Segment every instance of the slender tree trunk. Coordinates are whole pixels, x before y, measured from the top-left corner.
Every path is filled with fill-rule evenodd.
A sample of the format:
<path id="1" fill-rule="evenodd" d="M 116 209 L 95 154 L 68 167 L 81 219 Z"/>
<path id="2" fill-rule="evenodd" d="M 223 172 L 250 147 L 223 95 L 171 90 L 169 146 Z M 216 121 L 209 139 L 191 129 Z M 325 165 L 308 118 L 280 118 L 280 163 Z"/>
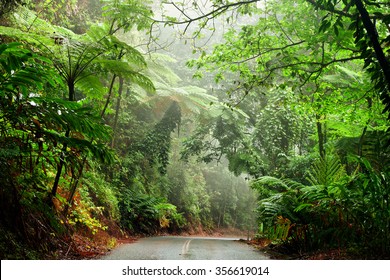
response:
<path id="1" fill-rule="evenodd" d="M 114 74 L 111 81 L 108 94 L 106 102 L 104 107 L 101 113 L 101 117 L 103 117 L 110 102 L 112 94 L 115 81 L 117 77 L 117 76 L 118 75 Z"/>
<path id="2" fill-rule="evenodd" d="M 61 154 L 59 159 L 59 163 L 57 167 L 57 171 L 53 185 L 51 193 L 52 198 L 53 197 L 55 197 L 58 188 L 59 182 L 63 167 L 65 163 L 65 154 L 67 149 L 67 145 L 66 142 L 63 146 L 63 147 L 61 150 Z M 65 137 L 69 137 L 70 133 L 70 130 L 68 129 L 65 134 Z"/>
<path id="3" fill-rule="evenodd" d="M 80 165 L 79 171 L 73 183 L 71 183 L 71 190 L 70 194 L 68 198 L 68 202 L 64 210 L 64 214 L 67 215 L 70 206 L 72 205 L 75 192 L 76 192 L 78 185 L 79 182 L 83 172 L 84 167 L 86 163 L 87 157 L 85 154 Z M 103 117 L 108 106 L 111 98 L 115 81 L 118 75 L 114 74 L 111 81 L 109 90 L 106 102 L 104 107 L 101 113 L 101 117 Z M 93 140 L 94 139 L 89 140 L 92 142 Z"/>
<path id="4" fill-rule="evenodd" d="M 114 148 L 115 144 L 115 140 L 117 132 L 117 126 L 120 109 L 122 95 L 123 91 L 123 87 L 124 81 L 123 77 L 119 77 L 119 84 L 118 97 L 116 106 L 116 110 L 115 115 L 113 127 L 113 136 L 111 144 L 111 148 Z"/>
<path id="5" fill-rule="evenodd" d="M 218 220 L 217 227 L 219 230 L 220 226 L 222 217 L 222 211 L 219 211 L 218 216 Z M 221 210 L 220 208 L 219 210 Z"/>
<path id="6" fill-rule="evenodd" d="M 365 135 L 367 131 L 368 125 L 370 121 L 369 119 L 363 129 L 362 133 L 359 140 L 358 147 L 358 155 L 361 157 L 363 154 L 363 146 Z M 369 98 L 367 98 L 368 104 L 368 109 L 370 110 L 372 106 L 372 100 L 369 96 Z"/>
<path id="7" fill-rule="evenodd" d="M 61 150 L 61 154 L 59 159 L 59 163 L 57 167 L 57 171 L 53 185 L 51 192 L 51 196 L 54 197 L 57 193 L 59 182 L 64 164 L 65 164 L 65 156 L 68 144 L 64 143 L 63 147 Z M 75 81 L 73 80 L 69 80 L 67 81 L 68 89 L 68 100 L 71 101 L 75 101 Z M 65 135 L 66 139 L 70 134 L 70 129 L 67 129 Z"/>
<path id="8" fill-rule="evenodd" d="M 78 186 L 79 181 L 82 175 L 83 169 L 86 162 L 87 157 L 85 154 L 80 167 L 79 172 L 72 186 L 71 187 L 71 192 L 70 196 L 68 200 L 68 206 L 69 204 L 70 206 L 73 201 L 73 197 L 76 190 Z M 104 116 L 110 102 L 112 95 L 113 89 L 117 76 L 118 75 L 114 74 L 111 81 L 107 98 L 105 105 L 101 113 L 101 117 L 103 117 Z M 71 100 L 71 95 L 74 98 L 75 93 L 74 88 L 74 84 L 73 82 L 73 87 L 69 87 L 69 97 Z M 110 29 L 110 35 L 112 31 L 113 33 L 113 29 L 115 21 L 113 21 L 111 26 Z M 118 61 L 119 60 L 123 57 L 124 53 L 121 51 L 118 57 Z M 93 139 L 91 139 L 92 143 Z M 65 213 L 67 212 L 66 210 Z M 72 91 L 72 95 L 71 94 Z"/>
<path id="9" fill-rule="evenodd" d="M 317 132 L 319 144 L 319 153 L 321 158 L 324 158 L 325 156 L 325 149 L 326 137 L 326 133 L 324 130 L 323 121 L 323 117 L 319 115 L 316 115 L 316 120 Z"/>
<path id="10" fill-rule="evenodd" d="M 68 202 L 65 206 L 64 211 L 64 215 L 67 216 L 69 208 L 72 206 L 75 193 L 77 189 L 78 184 L 83 172 L 83 169 L 86 163 L 87 158 L 85 155 L 84 157 L 81 164 L 80 165 L 78 175 L 71 186 L 71 190 L 70 194 L 68 198 Z"/>
<path id="11" fill-rule="evenodd" d="M 77 100 L 75 98 L 75 81 L 71 80 L 73 81 L 68 81 L 68 99 L 69 101 L 73 101 Z"/>

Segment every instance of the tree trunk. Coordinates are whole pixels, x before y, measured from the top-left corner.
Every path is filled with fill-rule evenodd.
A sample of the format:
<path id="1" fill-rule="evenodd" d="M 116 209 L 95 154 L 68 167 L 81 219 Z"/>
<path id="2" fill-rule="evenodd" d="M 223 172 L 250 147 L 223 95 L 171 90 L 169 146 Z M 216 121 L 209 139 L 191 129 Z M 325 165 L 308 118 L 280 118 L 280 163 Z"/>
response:
<path id="1" fill-rule="evenodd" d="M 383 90 L 381 94 L 381 98 L 382 102 L 385 106 L 384 112 L 390 112 L 390 99 L 389 93 L 390 87 L 390 64 L 385 55 L 382 47 L 379 41 L 378 33 L 374 24 L 371 20 L 368 12 L 361 0 L 354 0 L 355 4 L 360 15 L 365 29 L 369 38 L 375 53 L 376 58 L 383 72 L 384 77 L 387 84 L 387 89 Z M 390 113 L 388 115 L 388 119 L 390 119 Z M 390 139 L 389 142 L 390 145 Z"/>
<path id="2" fill-rule="evenodd" d="M 124 80 L 123 77 L 119 77 L 119 82 L 118 97 L 116 106 L 116 110 L 115 115 L 113 127 L 113 137 L 111 143 L 111 148 L 114 148 L 115 143 L 115 139 L 117 132 L 117 126 L 120 109 L 121 99 L 122 97 Z"/>
<path id="3" fill-rule="evenodd" d="M 65 154 L 68 146 L 65 142 L 61 150 L 61 154 L 59 159 L 59 163 L 57 167 L 57 171 L 53 185 L 51 192 L 51 197 L 55 197 L 58 188 L 59 182 L 63 167 L 65 163 Z M 71 101 L 75 101 L 75 81 L 72 79 L 67 81 L 68 89 L 68 100 Z M 69 137 L 70 133 L 71 132 L 68 128 L 65 134 L 65 137 Z"/>
<path id="4" fill-rule="evenodd" d="M 106 102 L 104 107 L 101 113 L 101 117 L 103 117 L 108 106 L 109 105 L 113 90 L 113 85 L 114 87 L 115 79 L 118 77 L 116 76 L 118 75 L 114 74 L 111 81 L 108 94 Z"/>
<path id="5" fill-rule="evenodd" d="M 87 156 L 85 155 L 80 165 L 78 175 L 75 179 L 73 183 L 72 185 L 71 183 L 71 191 L 68 198 L 68 202 L 65 206 L 64 211 L 64 215 L 67 216 L 69 208 L 71 207 L 73 203 L 73 199 L 78 186 L 79 181 L 82 175 L 84 166 L 85 166 L 87 158 Z"/>
<path id="6" fill-rule="evenodd" d="M 359 140 L 358 147 L 358 155 L 361 157 L 363 154 L 363 147 L 365 135 L 367 131 L 367 130 L 370 120 L 368 120 L 364 128 L 363 129 L 362 133 Z M 372 106 L 372 101 L 371 97 L 369 97 L 367 98 L 368 106 L 368 110 L 370 110 Z"/>
<path id="7" fill-rule="evenodd" d="M 319 144 L 319 153 L 321 158 L 325 158 L 325 149 L 326 137 L 326 133 L 324 130 L 323 121 L 323 117 L 319 115 L 316 115 L 316 120 L 317 132 Z"/>
<path id="8" fill-rule="evenodd" d="M 360 0 L 355 0 L 355 4 L 361 16 L 363 24 L 366 30 L 371 43 L 373 47 L 379 64 L 382 69 L 389 88 L 390 88 L 390 65 L 386 58 L 382 47 L 379 41 L 378 34 L 376 28 L 374 24 L 371 20 L 368 12 L 364 6 L 363 2 Z"/>
<path id="9" fill-rule="evenodd" d="M 69 101 L 73 101 L 77 100 L 75 98 L 75 81 L 71 80 L 73 81 L 68 81 L 68 99 Z"/>
<path id="10" fill-rule="evenodd" d="M 63 147 L 61 150 L 61 154 L 59 159 L 59 163 L 57 167 L 57 171 L 55 179 L 53 185 L 51 193 L 52 198 L 53 197 L 55 197 L 58 188 L 60 176 L 61 176 L 62 170 L 65 163 L 65 154 L 67 149 L 67 145 L 66 142 L 63 146 Z M 65 137 L 69 137 L 70 133 L 70 130 L 68 129 L 65 134 Z"/>
<path id="11" fill-rule="evenodd" d="M 84 155 L 82 162 L 79 169 L 79 172 L 75 178 L 73 185 L 71 182 L 71 190 L 70 194 L 68 198 L 68 203 L 65 207 L 64 212 L 65 215 L 67 215 L 68 210 L 71 205 L 73 202 L 73 198 L 78 186 L 78 184 L 82 175 L 84 166 L 85 166 L 87 158 L 87 155 Z M 108 106 L 111 98 L 115 81 L 118 75 L 114 74 L 111 81 L 109 90 L 106 102 L 104 107 L 101 113 L 101 117 L 103 117 Z M 123 78 L 122 80 L 122 85 L 123 83 Z M 93 139 L 91 139 L 92 143 Z M 61 169 L 62 171 L 62 166 Z"/>

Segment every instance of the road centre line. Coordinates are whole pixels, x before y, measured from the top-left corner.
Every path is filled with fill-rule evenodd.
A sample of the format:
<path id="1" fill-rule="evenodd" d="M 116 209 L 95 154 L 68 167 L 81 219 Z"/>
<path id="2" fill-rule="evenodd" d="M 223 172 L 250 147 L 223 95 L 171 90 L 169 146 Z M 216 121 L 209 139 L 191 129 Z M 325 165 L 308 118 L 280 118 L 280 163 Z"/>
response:
<path id="1" fill-rule="evenodd" d="M 189 249 L 190 243 L 192 240 L 191 238 L 190 240 L 188 240 L 183 244 L 182 251 L 182 255 L 184 255 L 188 253 Z"/>

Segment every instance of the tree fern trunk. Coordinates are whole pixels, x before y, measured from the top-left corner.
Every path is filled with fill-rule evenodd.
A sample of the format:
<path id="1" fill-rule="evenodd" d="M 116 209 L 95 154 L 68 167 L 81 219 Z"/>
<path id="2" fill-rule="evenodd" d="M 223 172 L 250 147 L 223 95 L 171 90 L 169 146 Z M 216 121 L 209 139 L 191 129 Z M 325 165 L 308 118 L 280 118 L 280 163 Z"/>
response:
<path id="1" fill-rule="evenodd" d="M 71 80 L 72 81 L 68 81 L 68 100 L 71 101 L 75 101 L 75 81 Z"/>
<path id="2" fill-rule="evenodd" d="M 60 178 L 64 164 L 65 164 L 65 154 L 68 146 L 65 142 L 61 150 L 61 154 L 59 159 L 59 163 L 57 167 L 57 171 L 53 185 L 51 192 L 51 196 L 54 197 L 56 196 Z M 69 101 L 75 101 L 75 83 L 74 79 L 68 79 L 67 83 L 68 87 L 68 97 Z M 70 133 L 70 129 L 67 129 L 66 134 L 65 132 L 65 137 L 69 137 Z"/>

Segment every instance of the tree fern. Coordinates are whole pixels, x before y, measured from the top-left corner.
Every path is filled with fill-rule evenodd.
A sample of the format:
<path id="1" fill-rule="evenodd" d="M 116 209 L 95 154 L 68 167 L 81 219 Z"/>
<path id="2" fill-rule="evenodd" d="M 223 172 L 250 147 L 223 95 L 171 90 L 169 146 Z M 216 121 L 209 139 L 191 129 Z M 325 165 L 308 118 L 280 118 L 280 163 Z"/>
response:
<path id="1" fill-rule="evenodd" d="M 198 114 L 203 111 L 213 110 L 212 109 L 209 104 L 216 101 L 216 98 L 208 94 L 207 94 L 206 90 L 195 86 L 174 87 L 164 84 L 157 83 L 156 95 L 151 97 L 146 97 L 143 101 L 152 104 L 162 110 L 166 109 L 170 102 L 174 101 L 178 102 L 184 114 Z"/>
<path id="2" fill-rule="evenodd" d="M 171 85 L 177 87 L 182 80 L 169 65 L 177 62 L 173 57 L 166 55 L 158 53 L 153 53 L 152 55 L 151 53 L 147 62 L 148 66 L 148 74 L 156 83 L 160 83 L 166 85 Z"/>
<path id="3" fill-rule="evenodd" d="M 206 89 L 191 85 L 184 86 L 180 86 L 179 83 L 181 80 L 179 76 L 169 67 L 168 63 L 172 63 L 172 59 L 168 59 L 162 55 L 153 55 L 150 59 L 149 63 L 150 67 L 147 72 L 156 85 L 156 95 L 152 96 L 146 96 L 143 101 L 153 105 L 156 109 L 160 110 L 159 114 L 166 111 L 172 101 L 178 102 L 183 114 L 198 114 L 203 111 L 214 110 L 210 106 L 211 103 L 217 102 L 217 98 L 207 93 Z"/>
<path id="4" fill-rule="evenodd" d="M 85 35 L 80 38 L 83 42 L 91 43 L 100 45 L 104 49 L 106 54 L 107 54 L 106 59 L 116 60 L 118 56 L 118 53 L 121 53 L 121 58 L 125 58 L 126 62 L 130 64 L 133 69 L 145 69 L 147 65 L 144 55 L 141 54 L 141 52 L 127 43 L 120 40 L 119 38 L 112 34 L 109 34 L 108 28 L 103 26 L 92 25 Z"/>

